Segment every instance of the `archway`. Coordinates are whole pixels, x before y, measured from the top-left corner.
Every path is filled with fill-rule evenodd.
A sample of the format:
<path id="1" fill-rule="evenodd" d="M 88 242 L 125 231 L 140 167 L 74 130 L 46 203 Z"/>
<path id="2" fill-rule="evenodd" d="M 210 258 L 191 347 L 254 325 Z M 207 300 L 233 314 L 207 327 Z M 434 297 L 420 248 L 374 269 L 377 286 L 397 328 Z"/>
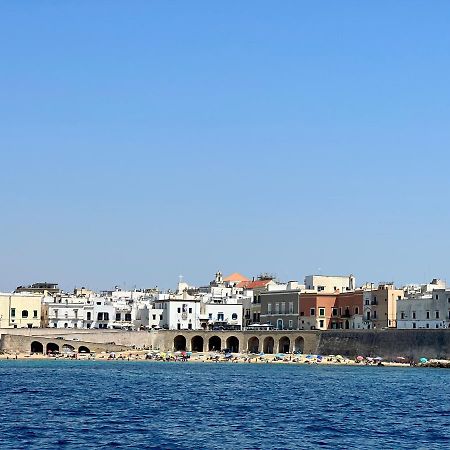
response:
<path id="1" fill-rule="evenodd" d="M 221 338 L 218 336 L 213 336 L 209 339 L 208 346 L 209 351 L 220 351 L 221 349 Z"/>
<path id="2" fill-rule="evenodd" d="M 179 335 L 174 338 L 174 350 L 177 351 L 185 351 L 186 349 L 186 339 L 184 336 L 180 335 Z"/>
<path id="3" fill-rule="evenodd" d="M 290 340 L 288 337 L 284 336 L 285 337 L 281 337 L 279 341 L 278 350 L 281 353 L 288 353 L 290 350 Z"/>
<path id="4" fill-rule="evenodd" d="M 350 327 L 349 320 L 346 320 L 345 323 L 345 329 L 349 329 Z"/>
<path id="5" fill-rule="evenodd" d="M 191 341 L 191 350 L 194 352 L 203 352 L 204 342 L 203 337 L 199 336 L 194 336 Z"/>
<path id="6" fill-rule="evenodd" d="M 295 341 L 294 349 L 296 352 L 303 353 L 304 349 L 304 339 L 302 336 L 298 336 Z"/>
<path id="7" fill-rule="evenodd" d="M 259 353 L 259 339 L 256 337 L 251 337 L 248 341 L 248 351 L 252 353 Z"/>
<path id="8" fill-rule="evenodd" d="M 53 343 L 48 343 L 46 347 L 46 352 L 49 353 L 55 352 L 59 352 L 59 346 L 57 344 Z"/>
<path id="9" fill-rule="evenodd" d="M 71 345 L 69 344 L 64 344 L 62 347 L 62 352 L 65 353 L 70 353 L 74 352 L 75 348 Z"/>
<path id="10" fill-rule="evenodd" d="M 34 353 L 44 353 L 43 344 L 37 341 L 33 341 L 31 344 L 31 352 Z"/>
<path id="11" fill-rule="evenodd" d="M 273 337 L 267 337 L 264 339 L 263 346 L 263 352 L 268 354 L 272 354 L 274 350 L 274 341 Z"/>
<path id="12" fill-rule="evenodd" d="M 229 349 L 231 353 L 238 353 L 239 351 L 239 340 L 238 338 L 234 336 L 230 336 L 226 341 L 226 345 L 227 349 Z"/>
<path id="13" fill-rule="evenodd" d="M 79 353 L 90 353 L 90 349 L 88 347 L 84 346 L 80 346 L 78 350 Z"/>

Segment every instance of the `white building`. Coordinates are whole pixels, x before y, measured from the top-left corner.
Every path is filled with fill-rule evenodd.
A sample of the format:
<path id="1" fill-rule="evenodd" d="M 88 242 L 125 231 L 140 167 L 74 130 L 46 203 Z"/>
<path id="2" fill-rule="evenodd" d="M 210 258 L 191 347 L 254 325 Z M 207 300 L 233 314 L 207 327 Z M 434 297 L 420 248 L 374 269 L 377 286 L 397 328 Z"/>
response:
<path id="1" fill-rule="evenodd" d="M 402 329 L 429 329 L 450 328 L 450 289 L 435 289 L 420 296 L 416 296 L 407 297 L 397 301 L 397 328 Z"/>
<path id="2" fill-rule="evenodd" d="M 346 292 L 355 290 L 356 286 L 356 281 L 354 275 L 343 276 L 315 275 L 310 275 L 305 277 L 304 283 L 305 285 L 305 289 L 309 291 L 328 293 L 342 292 Z"/>
<path id="3" fill-rule="evenodd" d="M 48 307 L 48 326 L 52 328 L 91 328 L 93 323 L 94 297 L 77 297 L 73 295 L 65 294 L 55 294 L 54 298 L 49 296 L 45 302 Z"/>

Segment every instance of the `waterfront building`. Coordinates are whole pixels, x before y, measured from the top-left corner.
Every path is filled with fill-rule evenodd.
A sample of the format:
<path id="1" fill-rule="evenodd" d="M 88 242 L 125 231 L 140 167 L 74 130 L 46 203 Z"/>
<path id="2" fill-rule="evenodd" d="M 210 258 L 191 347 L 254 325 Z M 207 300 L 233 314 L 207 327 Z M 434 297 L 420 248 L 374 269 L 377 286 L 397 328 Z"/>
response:
<path id="1" fill-rule="evenodd" d="M 52 297 L 48 297 L 44 303 L 48 309 L 48 326 L 52 328 L 82 328 L 91 328 L 94 321 L 93 319 L 94 297 L 79 297 L 69 294 L 58 293 Z"/>
<path id="2" fill-rule="evenodd" d="M 388 283 L 380 283 L 376 289 L 372 289 L 364 291 L 363 295 L 364 301 L 364 312 L 363 327 L 367 329 L 396 328 L 397 324 L 397 301 L 403 299 L 404 295 L 403 289 L 397 289 L 392 281 Z"/>
<path id="3" fill-rule="evenodd" d="M 327 293 L 344 292 L 351 291 L 355 290 L 356 286 L 356 280 L 353 275 L 345 276 L 321 275 L 309 275 L 305 277 L 304 283 L 306 291 L 310 291 Z"/>
<path id="4" fill-rule="evenodd" d="M 42 294 L 23 291 L 15 293 L 0 293 L 0 328 L 38 328 L 44 326 L 47 319 L 46 316 L 46 308 L 42 308 L 42 304 L 46 296 Z"/>
<path id="5" fill-rule="evenodd" d="M 299 301 L 301 293 L 301 289 L 291 289 L 287 290 L 263 292 L 259 294 L 261 310 L 261 323 L 271 325 L 280 330 L 288 330 L 299 329 Z"/>
<path id="6" fill-rule="evenodd" d="M 429 329 L 450 328 L 450 289 L 434 289 L 430 292 L 427 292 L 420 295 L 414 294 L 397 301 L 397 328 L 402 329 Z"/>
<path id="7" fill-rule="evenodd" d="M 256 280 L 254 279 L 250 281 L 243 281 L 238 284 L 237 287 L 243 290 L 244 297 L 249 297 L 252 299 L 250 303 L 248 300 L 244 301 L 244 326 L 247 326 L 251 324 L 257 324 L 261 322 L 261 294 L 268 291 L 281 289 L 283 286 L 276 282 L 273 276 L 266 274 L 261 274 Z"/>

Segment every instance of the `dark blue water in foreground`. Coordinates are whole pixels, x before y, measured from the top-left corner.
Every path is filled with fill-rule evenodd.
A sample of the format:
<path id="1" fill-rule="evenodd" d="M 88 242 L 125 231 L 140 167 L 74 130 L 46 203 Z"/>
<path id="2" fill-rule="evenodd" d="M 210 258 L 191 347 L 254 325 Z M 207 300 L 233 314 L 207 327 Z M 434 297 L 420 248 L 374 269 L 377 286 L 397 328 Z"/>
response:
<path id="1" fill-rule="evenodd" d="M 343 367 L 236 364 L 129 362 L 51 361 L 0 361 L 0 449 L 6 449 L 93 448 L 193 449 L 383 448 L 387 449 L 450 448 L 450 369 L 407 369 L 372 367 Z"/>

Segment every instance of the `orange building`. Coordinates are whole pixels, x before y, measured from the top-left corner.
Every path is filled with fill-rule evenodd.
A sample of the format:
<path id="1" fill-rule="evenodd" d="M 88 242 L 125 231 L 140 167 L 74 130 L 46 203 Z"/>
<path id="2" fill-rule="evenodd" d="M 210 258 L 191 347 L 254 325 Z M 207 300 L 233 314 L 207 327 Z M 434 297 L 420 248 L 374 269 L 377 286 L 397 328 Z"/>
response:
<path id="1" fill-rule="evenodd" d="M 299 329 L 319 329 L 323 330 L 328 329 L 349 329 L 362 328 L 363 296 L 363 291 L 354 291 L 342 293 L 337 292 L 333 294 L 317 293 L 301 293 L 299 297 Z"/>

